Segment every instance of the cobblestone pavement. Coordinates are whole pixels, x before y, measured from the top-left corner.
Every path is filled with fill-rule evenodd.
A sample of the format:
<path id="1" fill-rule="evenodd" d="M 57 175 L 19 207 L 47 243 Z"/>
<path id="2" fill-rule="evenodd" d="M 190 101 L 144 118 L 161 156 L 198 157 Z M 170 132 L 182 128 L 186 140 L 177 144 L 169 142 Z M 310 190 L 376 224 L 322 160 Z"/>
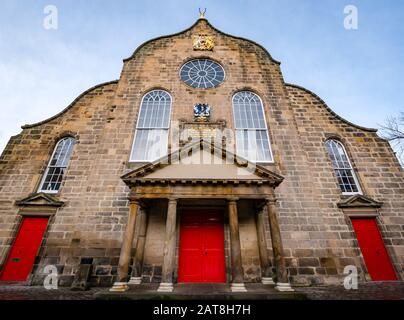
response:
<path id="1" fill-rule="evenodd" d="M 404 281 L 395 281 L 393 282 L 369 282 L 364 284 L 358 283 L 358 290 L 346 290 L 343 285 L 339 286 L 309 287 L 305 287 L 295 288 L 296 291 L 305 293 L 308 299 L 313 300 L 404 300 Z"/>
<path id="2" fill-rule="evenodd" d="M 93 295 L 97 292 L 108 290 L 108 288 L 92 288 L 87 291 L 72 291 L 68 288 L 60 288 L 56 290 L 48 290 L 43 287 L 39 286 L 8 285 L 0 285 L 0 300 L 94 300 Z"/>
<path id="3" fill-rule="evenodd" d="M 371 282 L 373 283 L 359 284 L 358 290 L 346 290 L 341 286 L 311 287 L 301 287 L 295 288 L 297 292 L 306 294 L 307 298 L 313 300 L 362 300 L 366 299 L 375 300 L 404 300 L 404 282 Z M 98 292 L 105 292 L 110 288 L 92 288 L 87 291 L 72 291 L 68 288 L 60 288 L 56 290 L 47 290 L 42 287 L 15 285 L 0 285 L 0 300 L 90 300 L 94 299 L 94 294 Z"/>

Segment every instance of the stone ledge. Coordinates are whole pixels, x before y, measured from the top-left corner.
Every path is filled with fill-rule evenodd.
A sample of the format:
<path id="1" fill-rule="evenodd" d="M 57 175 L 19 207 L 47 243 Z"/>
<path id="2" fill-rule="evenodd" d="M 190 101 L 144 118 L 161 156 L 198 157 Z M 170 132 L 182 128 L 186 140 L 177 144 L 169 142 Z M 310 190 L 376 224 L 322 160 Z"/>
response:
<path id="1" fill-rule="evenodd" d="M 246 284 L 248 292 L 230 292 L 230 284 L 204 284 L 200 285 L 192 284 L 174 284 L 174 292 L 157 292 L 158 284 L 141 284 L 143 285 L 131 286 L 129 290 L 125 292 L 110 292 L 108 291 L 98 292 L 93 296 L 97 300 L 307 300 L 306 294 L 299 292 L 280 292 L 271 287 L 260 284 Z"/>
<path id="2" fill-rule="evenodd" d="M 124 293 L 104 292 L 95 293 L 94 298 L 97 300 L 307 300 L 306 294 L 293 292 L 282 293 L 276 292 L 271 292 L 266 294 L 262 293 L 241 292 L 233 293 L 225 293 L 205 295 L 199 294 L 180 294 L 172 292 L 173 293 L 151 292 L 147 293 L 137 292 L 131 292 L 129 291 Z"/>

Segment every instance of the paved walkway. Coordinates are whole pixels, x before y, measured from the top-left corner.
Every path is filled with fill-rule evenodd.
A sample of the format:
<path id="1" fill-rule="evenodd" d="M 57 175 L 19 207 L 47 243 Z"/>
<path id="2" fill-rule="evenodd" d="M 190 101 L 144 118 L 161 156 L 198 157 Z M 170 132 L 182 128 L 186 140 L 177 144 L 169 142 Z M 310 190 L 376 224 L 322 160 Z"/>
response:
<path id="1" fill-rule="evenodd" d="M 343 286 L 311 287 L 295 288 L 297 292 L 304 292 L 309 300 L 315 300 L 404 300 L 404 281 L 396 281 L 392 282 L 370 282 L 358 285 L 358 290 L 345 290 Z"/>
<path id="2" fill-rule="evenodd" d="M 93 300 L 95 293 L 108 290 L 107 288 L 92 288 L 87 291 L 72 291 L 68 288 L 60 288 L 56 290 L 47 290 L 41 286 L 4 285 L 0 285 L 0 300 Z"/>
<path id="3" fill-rule="evenodd" d="M 362 300 L 366 299 L 375 300 L 404 300 L 404 282 L 370 282 L 372 283 L 360 284 L 358 290 L 346 290 L 341 286 L 313 287 L 305 287 L 295 288 L 298 294 L 297 298 L 301 297 L 301 294 L 305 295 L 306 299 L 315 300 Z M 0 285 L 0 300 L 93 300 L 97 296 L 108 293 L 108 288 L 93 288 L 88 291 L 72 291 L 68 288 L 60 288 L 56 290 L 47 290 L 42 287 L 33 287 L 18 285 Z M 264 287 L 260 285 L 248 285 L 247 287 L 252 295 L 256 294 L 260 295 L 264 291 Z M 268 288 L 267 298 L 274 297 L 276 300 L 279 295 L 271 296 L 275 292 L 273 288 Z M 183 294 L 190 289 L 181 289 Z M 155 287 L 147 289 L 155 292 Z M 212 287 L 205 290 L 217 290 Z M 294 295 L 290 295 L 290 299 L 294 299 Z M 135 292 L 132 288 L 131 292 Z M 207 294 L 203 291 L 204 295 Z"/>

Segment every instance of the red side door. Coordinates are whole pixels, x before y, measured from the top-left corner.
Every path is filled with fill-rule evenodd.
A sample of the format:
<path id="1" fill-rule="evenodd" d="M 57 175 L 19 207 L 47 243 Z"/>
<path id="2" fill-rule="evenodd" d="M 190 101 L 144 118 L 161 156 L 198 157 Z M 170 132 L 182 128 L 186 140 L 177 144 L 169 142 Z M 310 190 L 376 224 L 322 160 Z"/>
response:
<path id="1" fill-rule="evenodd" d="M 41 243 L 48 222 L 48 218 L 40 217 L 24 217 L 21 224 L 19 231 L 7 259 L 0 277 L 0 281 L 26 281 L 31 271 Z"/>
<path id="2" fill-rule="evenodd" d="M 219 211 L 186 211 L 181 216 L 180 240 L 179 261 L 179 269 L 178 282 L 225 282 L 224 234 L 223 213 Z"/>
<path id="3" fill-rule="evenodd" d="M 360 248 L 370 276 L 373 281 L 398 280 L 389 257 L 375 219 L 371 218 L 365 219 L 359 218 L 357 219 L 352 219 L 352 222 Z"/>

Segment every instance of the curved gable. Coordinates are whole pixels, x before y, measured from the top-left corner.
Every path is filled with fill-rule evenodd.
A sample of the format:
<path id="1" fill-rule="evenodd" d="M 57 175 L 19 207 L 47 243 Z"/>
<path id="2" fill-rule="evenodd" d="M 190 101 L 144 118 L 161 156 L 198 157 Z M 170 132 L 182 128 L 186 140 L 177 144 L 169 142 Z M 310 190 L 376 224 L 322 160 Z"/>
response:
<path id="1" fill-rule="evenodd" d="M 328 106 L 324 100 L 323 100 L 317 95 L 311 91 L 303 87 L 294 84 L 286 83 L 285 84 L 287 88 L 288 89 L 294 89 L 300 93 L 307 94 L 312 98 L 321 104 L 327 112 L 331 114 L 334 118 L 339 120 L 350 126 L 352 126 L 358 129 L 369 132 L 375 132 L 379 131 L 377 129 L 364 127 L 353 123 L 340 116 L 336 113 Z M 289 95 L 294 95 L 293 90 L 288 90 Z"/>
<path id="2" fill-rule="evenodd" d="M 263 51 L 264 51 L 271 61 L 279 65 L 282 63 L 273 58 L 270 54 L 267 49 L 266 49 L 261 45 L 251 40 L 244 38 L 228 34 L 219 30 L 212 25 L 206 18 L 200 18 L 192 25 L 184 30 L 170 35 L 166 35 L 154 38 L 147 41 L 142 44 L 135 50 L 131 56 L 123 60 L 125 62 L 133 59 L 140 50 L 150 44 L 157 41 L 171 38 L 177 36 L 185 34 L 195 28 L 198 24 L 202 23 L 206 23 L 207 26 L 216 32 L 226 37 L 232 38 L 232 39 L 244 41 L 254 45 Z"/>
<path id="3" fill-rule="evenodd" d="M 111 81 L 99 84 L 92 87 L 82 93 L 71 103 L 64 109 L 55 115 L 42 121 L 36 123 L 23 125 L 21 128 L 26 129 L 41 125 L 57 118 L 63 115 L 87 95 L 98 89 L 111 85 L 114 85 L 118 83 L 118 80 L 115 80 Z"/>

